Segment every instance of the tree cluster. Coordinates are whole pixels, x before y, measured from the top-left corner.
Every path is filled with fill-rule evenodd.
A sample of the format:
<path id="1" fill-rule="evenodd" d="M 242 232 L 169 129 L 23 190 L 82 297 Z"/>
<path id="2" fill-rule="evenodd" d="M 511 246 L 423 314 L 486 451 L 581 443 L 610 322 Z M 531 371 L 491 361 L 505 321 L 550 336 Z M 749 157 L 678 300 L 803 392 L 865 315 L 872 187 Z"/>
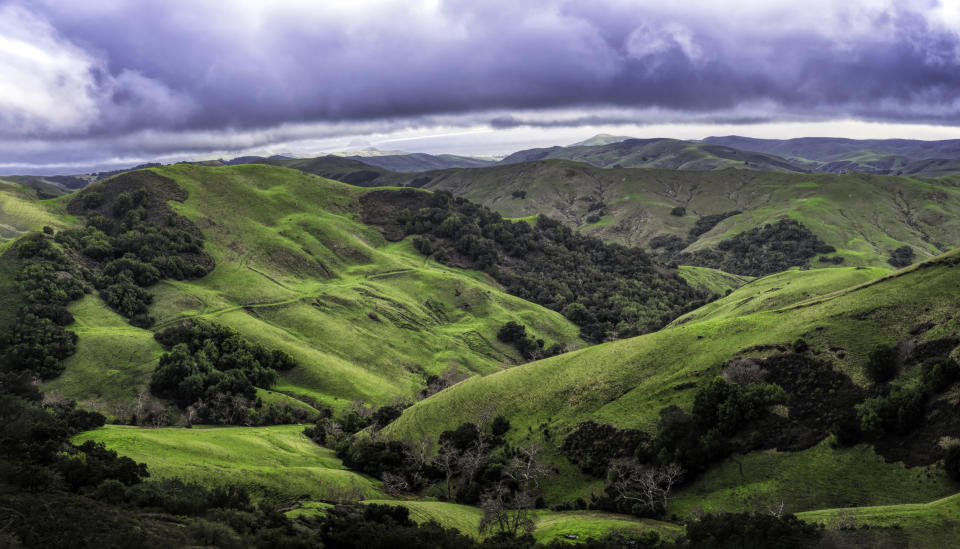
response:
<path id="1" fill-rule="evenodd" d="M 677 316 L 709 299 L 707 294 L 686 284 L 675 269 L 659 264 L 643 250 L 605 243 L 595 238 L 582 235 L 545 216 L 538 217 L 535 224 L 505 220 L 497 213 L 446 192 L 427 193 L 410 189 L 374 191 L 365 194 L 362 199 L 364 222 L 382 227 L 389 238 L 400 239 L 407 235 L 420 235 L 413 242 L 418 250 L 445 264 L 485 271 L 506 287 L 511 294 L 558 311 L 581 327 L 581 336 L 591 341 L 630 336 L 658 329 Z"/>
<path id="2" fill-rule="evenodd" d="M 92 269 L 91 281 L 108 306 L 129 319 L 135 326 L 148 327 L 155 321 L 147 313 L 153 296 L 145 289 L 163 279 L 189 279 L 202 277 L 213 269 L 213 260 L 203 249 L 204 240 L 201 232 L 192 222 L 172 211 L 166 200 L 184 200 L 184 192 L 171 180 L 148 171 L 128 173 L 84 190 L 68 206 L 70 212 L 87 217 L 84 228 L 61 231 L 56 236 L 57 241 L 83 256 Z"/>
<path id="3" fill-rule="evenodd" d="M 533 335 L 527 336 L 526 326 L 513 321 L 509 321 L 502 326 L 497 335 L 498 340 L 502 342 L 507 343 L 515 347 L 522 357 L 527 360 L 536 360 L 553 356 L 563 353 L 565 349 L 563 345 L 557 343 L 544 350 L 545 343 L 543 339 L 537 338 Z"/>
<path id="4" fill-rule="evenodd" d="M 896 268 L 903 268 L 911 265 L 914 261 L 915 252 L 912 247 L 905 245 L 891 251 L 891 255 L 888 259 L 888 264 Z"/>
<path id="5" fill-rule="evenodd" d="M 189 422 L 238 424 L 257 423 L 256 412 L 249 409 L 256 401 L 256 387 L 268 388 L 276 382 L 279 370 L 287 370 L 297 365 L 288 354 L 278 350 L 268 350 L 260 345 L 248 341 L 232 329 L 220 325 L 186 321 L 155 334 L 155 339 L 170 350 L 161 356 L 151 379 L 150 390 L 155 395 L 173 400 L 190 415 Z"/>
<path id="6" fill-rule="evenodd" d="M 700 250 L 694 252 L 673 254 L 672 259 L 680 263 L 714 268 L 736 274 L 752 276 L 764 276 L 783 271 L 795 266 L 804 266 L 814 256 L 836 252 L 835 248 L 826 244 L 805 227 L 795 220 L 781 220 L 775 223 L 754 228 L 719 242 L 716 248 Z"/>
<path id="7" fill-rule="evenodd" d="M 0 335 L 0 360 L 8 372 L 25 372 L 46 380 L 59 376 L 63 369 L 62 361 L 72 355 L 76 349 L 77 337 L 75 333 L 64 328 L 75 320 L 66 307 L 72 301 L 80 298 L 88 291 L 83 279 L 83 273 L 72 258 L 59 249 L 46 234 L 34 233 L 19 240 L 14 248 L 21 267 L 17 275 L 17 280 L 23 304 L 18 312 L 16 320 L 9 330 Z"/>

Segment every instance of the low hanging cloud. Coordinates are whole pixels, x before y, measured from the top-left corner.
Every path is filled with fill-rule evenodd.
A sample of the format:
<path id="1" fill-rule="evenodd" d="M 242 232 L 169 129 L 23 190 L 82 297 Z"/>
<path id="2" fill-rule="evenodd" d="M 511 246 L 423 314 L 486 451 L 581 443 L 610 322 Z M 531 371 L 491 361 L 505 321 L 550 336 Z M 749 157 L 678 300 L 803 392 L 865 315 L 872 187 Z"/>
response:
<path id="1" fill-rule="evenodd" d="M 727 2 L 692 0 L 680 3 L 603 0 L 596 2 L 565 1 L 374 0 L 363 2 L 170 0 L 0 1 L 0 156 L 0 164 L 37 164 L 100 159 L 151 158 L 206 151 L 241 150 L 311 136 L 350 135 L 442 125 L 546 128 L 606 124 L 698 123 L 747 123 L 844 119 L 960 126 L 960 3 L 955 0 L 835 2 L 831 0 Z"/>

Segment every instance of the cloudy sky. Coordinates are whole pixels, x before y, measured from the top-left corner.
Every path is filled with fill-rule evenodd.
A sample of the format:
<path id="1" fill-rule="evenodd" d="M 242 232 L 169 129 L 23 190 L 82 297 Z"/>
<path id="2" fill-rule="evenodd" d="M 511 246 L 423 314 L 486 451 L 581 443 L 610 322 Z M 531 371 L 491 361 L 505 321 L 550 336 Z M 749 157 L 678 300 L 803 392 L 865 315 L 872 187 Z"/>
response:
<path id="1" fill-rule="evenodd" d="M 689 138 L 734 134 L 762 137 L 831 136 L 939 139 L 960 138 L 960 0 L 897 1 L 659 0 L 324 0 L 0 0 L 0 173 L 76 172 L 143 162 L 283 153 L 308 155 L 368 144 L 384 149 L 500 155 L 520 148 L 569 143 L 599 132 Z"/>

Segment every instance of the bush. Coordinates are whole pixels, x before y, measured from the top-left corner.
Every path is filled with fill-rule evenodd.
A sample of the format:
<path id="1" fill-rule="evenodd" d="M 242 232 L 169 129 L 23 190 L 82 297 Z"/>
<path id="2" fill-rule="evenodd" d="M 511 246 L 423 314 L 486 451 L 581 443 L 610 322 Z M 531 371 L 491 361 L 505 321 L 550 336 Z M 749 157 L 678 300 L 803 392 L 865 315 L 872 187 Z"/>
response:
<path id="1" fill-rule="evenodd" d="M 960 482 L 960 445 L 953 445 L 947 449 L 944 460 L 944 467 L 947 474 L 956 482 Z"/>
<path id="2" fill-rule="evenodd" d="M 905 245 L 892 251 L 888 263 L 892 266 L 898 268 L 906 267 L 912 264 L 914 260 L 914 249 Z"/>
<path id="3" fill-rule="evenodd" d="M 721 513 L 719 514 L 707 514 L 687 525 L 687 547 L 699 549 L 741 549 L 747 547 L 758 549 L 803 549 L 817 547 L 822 535 L 822 526 L 806 523 L 790 513 L 781 517 L 768 514 L 734 513 Z"/>
<path id="4" fill-rule="evenodd" d="M 888 381 L 895 377 L 899 369 L 900 359 L 898 350 L 894 347 L 878 346 L 869 354 L 868 361 L 865 372 L 868 378 L 875 383 L 883 383 Z"/>
<path id="5" fill-rule="evenodd" d="M 678 217 L 682 217 L 686 215 L 686 211 L 685 207 L 681 206 L 677 206 L 677 207 L 672 208 L 670 212 L 670 215 Z"/>

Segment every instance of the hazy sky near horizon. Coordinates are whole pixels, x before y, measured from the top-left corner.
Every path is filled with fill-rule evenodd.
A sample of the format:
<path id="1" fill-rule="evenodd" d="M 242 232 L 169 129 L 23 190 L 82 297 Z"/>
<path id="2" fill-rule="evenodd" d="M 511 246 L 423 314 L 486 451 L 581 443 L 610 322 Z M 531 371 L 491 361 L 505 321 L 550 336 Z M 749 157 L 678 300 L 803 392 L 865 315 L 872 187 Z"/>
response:
<path id="1" fill-rule="evenodd" d="M 732 134 L 766 137 L 827 136 L 936 139 L 960 138 L 960 0 L 779 1 L 775 0 L 706 1 L 428 0 L 233 0 L 0 0 L 0 173 L 69 172 L 144 162 L 274 153 L 316 154 L 369 144 L 382 149 L 491 155 L 534 146 L 565 144 L 602 132 L 644 137 L 696 138 Z"/>

